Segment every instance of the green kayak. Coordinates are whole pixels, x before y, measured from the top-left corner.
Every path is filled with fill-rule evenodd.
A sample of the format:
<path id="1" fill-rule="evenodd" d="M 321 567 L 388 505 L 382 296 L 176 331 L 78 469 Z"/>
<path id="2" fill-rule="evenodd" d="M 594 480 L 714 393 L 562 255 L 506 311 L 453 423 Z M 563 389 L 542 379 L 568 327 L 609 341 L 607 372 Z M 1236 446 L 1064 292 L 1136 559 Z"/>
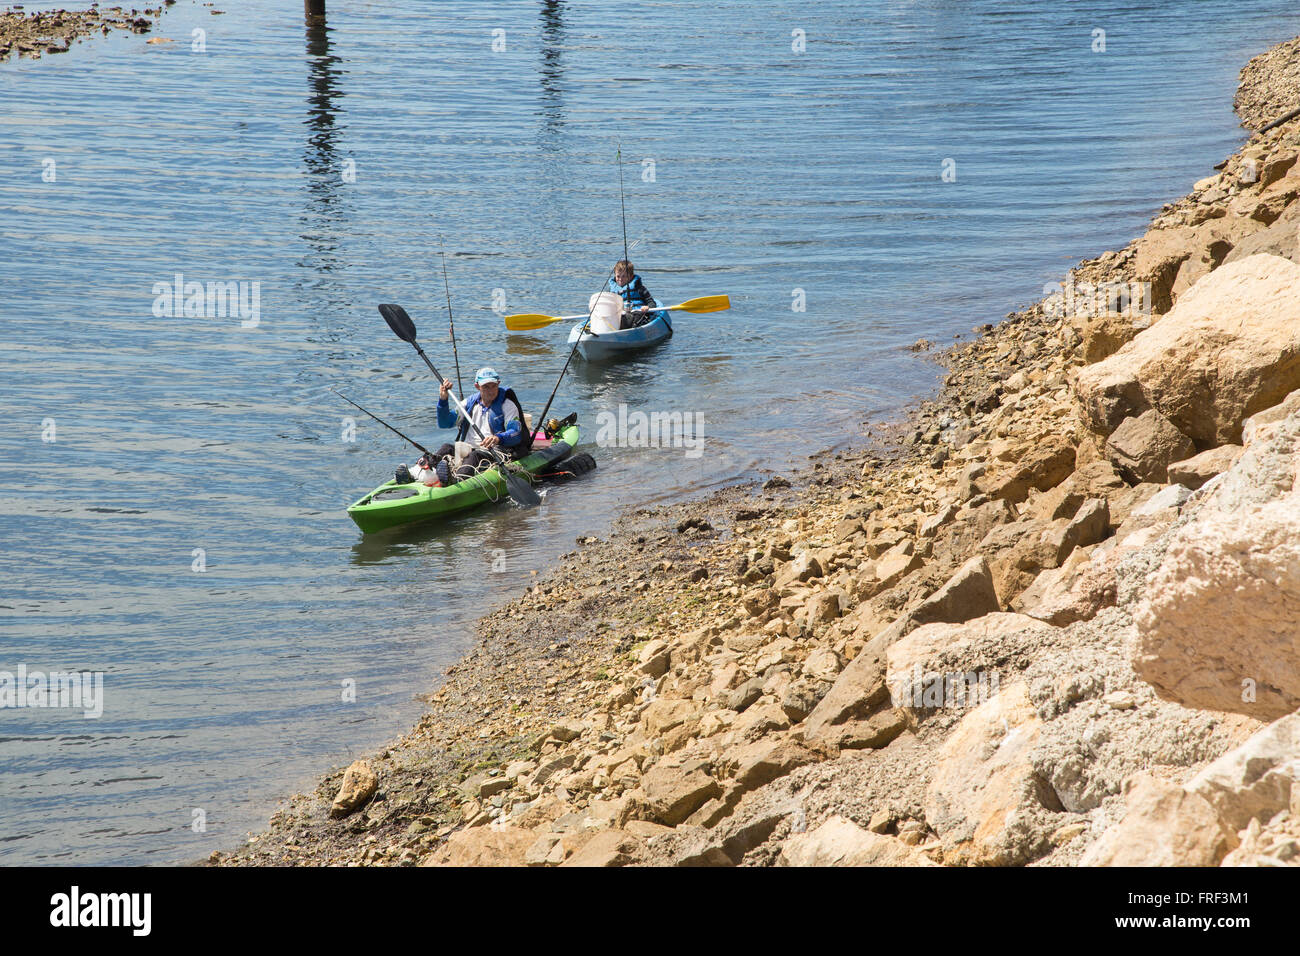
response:
<path id="1" fill-rule="evenodd" d="M 459 512 L 486 502 L 508 498 L 506 483 L 496 466 L 470 478 L 461 480 L 447 487 L 428 487 L 420 483 L 398 484 L 391 479 L 349 506 L 348 513 L 363 533 L 370 533 L 403 524 Z M 538 449 L 516 463 L 520 470 L 534 475 L 570 456 L 579 439 L 579 427 L 570 425 L 561 431 L 554 443 L 547 447 Z"/>

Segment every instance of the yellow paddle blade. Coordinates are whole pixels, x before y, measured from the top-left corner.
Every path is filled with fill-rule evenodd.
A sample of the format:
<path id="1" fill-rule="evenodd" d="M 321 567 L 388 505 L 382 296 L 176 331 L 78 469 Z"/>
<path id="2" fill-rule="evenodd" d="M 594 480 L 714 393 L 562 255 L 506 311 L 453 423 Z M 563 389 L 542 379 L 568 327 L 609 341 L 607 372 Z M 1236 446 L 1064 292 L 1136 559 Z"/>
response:
<path id="1" fill-rule="evenodd" d="M 668 307 L 668 311 L 683 311 L 693 313 L 706 313 L 726 310 L 731 307 L 728 295 L 714 295 L 691 299 L 679 304 Z"/>
<path id="2" fill-rule="evenodd" d="M 539 314 L 518 314 L 505 316 L 505 324 L 508 331 L 528 331 L 538 329 L 563 320 L 565 317 Z"/>

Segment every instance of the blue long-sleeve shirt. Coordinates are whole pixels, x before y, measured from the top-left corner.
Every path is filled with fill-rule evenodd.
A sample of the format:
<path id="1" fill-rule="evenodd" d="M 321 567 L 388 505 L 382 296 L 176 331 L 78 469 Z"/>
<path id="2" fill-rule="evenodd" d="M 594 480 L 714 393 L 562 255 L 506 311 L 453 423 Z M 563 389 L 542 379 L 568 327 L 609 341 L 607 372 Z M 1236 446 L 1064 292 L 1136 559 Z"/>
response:
<path id="1" fill-rule="evenodd" d="M 512 448 L 520 444 L 523 438 L 522 413 L 517 403 L 507 397 L 507 389 L 500 387 L 495 401 L 486 408 L 488 428 L 484 432 L 494 434 L 504 447 Z M 439 428 L 459 427 L 456 440 L 479 444 L 479 438 L 472 431 L 467 420 L 451 409 L 448 400 L 440 398 L 437 407 L 437 417 Z M 476 407 L 482 404 L 480 395 L 474 395 L 465 404 L 466 410 L 472 416 Z M 508 413 L 515 417 L 507 419 Z"/>

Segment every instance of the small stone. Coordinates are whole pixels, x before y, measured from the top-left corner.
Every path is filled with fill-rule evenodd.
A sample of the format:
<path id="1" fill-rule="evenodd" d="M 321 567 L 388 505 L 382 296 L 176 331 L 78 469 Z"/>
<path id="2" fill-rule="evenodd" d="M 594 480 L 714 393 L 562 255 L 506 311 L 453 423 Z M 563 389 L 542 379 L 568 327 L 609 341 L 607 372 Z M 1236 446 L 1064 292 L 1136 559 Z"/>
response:
<path id="1" fill-rule="evenodd" d="M 868 824 L 867 829 L 871 832 L 882 834 L 887 833 L 896 820 L 896 814 L 892 809 L 886 807 L 878 810 L 873 813 Z"/>
<path id="2" fill-rule="evenodd" d="M 1062 846 L 1079 836 L 1087 830 L 1087 823 L 1078 822 L 1064 825 L 1053 832 L 1050 838 L 1053 845 L 1058 846 Z"/>
<path id="3" fill-rule="evenodd" d="M 735 711 L 743 711 L 751 705 L 761 697 L 764 681 L 762 677 L 756 677 L 746 682 L 732 692 L 727 701 L 728 708 Z"/>
<path id="4" fill-rule="evenodd" d="M 330 815 L 334 818 L 342 818 L 357 810 L 373 797 L 378 787 L 378 778 L 365 760 L 358 760 L 349 766 L 344 774 L 339 791 L 332 804 Z"/>

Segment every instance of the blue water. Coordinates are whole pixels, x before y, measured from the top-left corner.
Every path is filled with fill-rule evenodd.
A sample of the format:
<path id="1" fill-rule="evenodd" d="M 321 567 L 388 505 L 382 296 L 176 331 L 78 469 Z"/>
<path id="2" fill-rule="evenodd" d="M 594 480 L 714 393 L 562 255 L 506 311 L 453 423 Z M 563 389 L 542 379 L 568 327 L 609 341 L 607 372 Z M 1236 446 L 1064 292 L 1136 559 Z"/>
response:
<path id="1" fill-rule="evenodd" d="M 49 709 L 0 710 L 0 859 L 7 863 L 148 863 L 194 859 L 258 829 L 280 797 L 410 725 L 438 672 L 470 646 L 472 619 L 619 511 L 793 465 L 934 388 L 937 368 L 904 349 L 920 335 L 941 343 L 1032 301 L 1076 259 L 1121 246 L 1243 139 L 1229 102 L 1246 58 L 1300 31 L 1300 14 L 1281 0 L 1174 4 L 949 2 L 630 4 L 335 3 L 325 29 L 305 29 L 299 5 L 230 0 L 212 8 L 181 0 L 150 35 L 90 38 L 65 55 L 0 65 L 0 668 L 104 671 L 104 716 Z M 463 371 L 493 363 L 538 413 L 564 361 L 565 323 L 528 336 L 507 336 L 498 312 L 579 313 L 623 249 L 615 152 L 621 146 L 632 259 L 661 303 L 725 291 L 731 312 L 676 318 L 677 335 L 655 353 L 613 369 L 575 364 L 555 403 L 587 424 L 619 406 L 703 415 L 706 452 L 592 446 L 601 467 L 527 512 L 505 505 L 439 526 L 363 539 L 343 508 L 414 455 L 329 392 L 336 387 L 425 443 L 446 438 L 435 430 L 431 376 L 378 317 L 378 302 L 402 302 L 443 374 L 453 374 L 438 249 L 444 241 Z M 259 283 L 258 319 L 156 315 L 154 285 L 186 280 Z M 1106 30 L 1106 52 L 1092 52 L 1093 29 Z"/>

